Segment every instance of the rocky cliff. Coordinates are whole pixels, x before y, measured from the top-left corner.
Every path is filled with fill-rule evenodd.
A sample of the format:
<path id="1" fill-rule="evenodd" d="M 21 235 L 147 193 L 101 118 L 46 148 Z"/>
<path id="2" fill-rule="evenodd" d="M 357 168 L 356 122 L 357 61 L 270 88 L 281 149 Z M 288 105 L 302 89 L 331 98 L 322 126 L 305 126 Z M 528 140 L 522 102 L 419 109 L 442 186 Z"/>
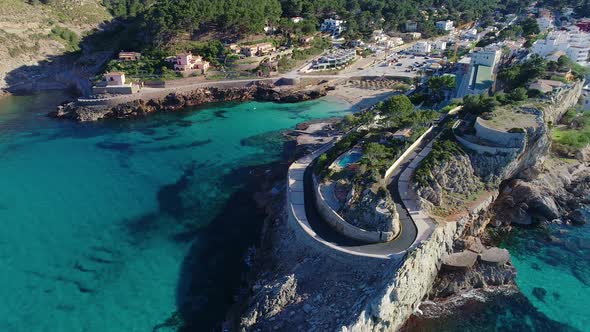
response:
<path id="1" fill-rule="evenodd" d="M 238 88 L 199 88 L 187 93 L 171 93 L 163 98 L 144 100 L 140 99 L 111 106 L 85 106 L 72 102 L 59 106 L 57 110 L 48 114 L 53 117 L 71 119 L 82 122 L 89 121 L 96 121 L 102 119 L 125 119 L 143 116 L 151 113 L 163 111 L 178 111 L 190 107 L 212 102 L 241 101 L 255 100 L 260 101 L 285 102 L 290 103 L 314 99 L 326 95 L 325 90 L 321 88 L 309 90 L 277 89 L 271 84 L 258 83 Z"/>
<path id="2" fill-rule="evenodd" d="M 452 298 L 453 307 L 458 309 L 462 293 L 475 288 L 485 288 L 486 292 L 496 290 L 514 292 L 514 270 L 506 251 L 489 247 L 490 241 L 483 242 L 477 239 L 494 218 L 492 206 L 497 205 L 500 199 L 496 200 L 499 185 L 505 190 L 508 179 L 520 176 L 545 159 L 550 147 L 548 128 L 544 120 L 545 113 L 537 113 L 540 126 L 527 130 L 527 142 L 517 155 L 478 155 L 469 151 L 458 154 L 442 163 L 435 163 L 430 172 L 432 176 L 427 185 L 417 186 L 424 203 L 433 208 L 471 199 L 471 203 L 449 221 L 440 221 L 430 237 L 398 260 L 375 262 L 352 259 L 348 262 L 337 260 L 292 241 L 293 235 L 283 226 L 278 226 L 281 232 L 274 232 L 277 241 L 272 254 L 274 264 L 265 269 L 258 281 L 270 287 L 255 287 L 238 326 L 245 330 L 372 331 L 394 331 L 400 329 L 412 313 L 419 312 L 424 299 Z M 564 197 L 570 197 L 590 189 L 588 176 L 572 176 L 571 186 Z M 465 253 L 472 260 L 458 270 L 449 268 L 456 267 L 448 258 L 454 253 Z M 547 105 L 551 118 L 556 119 L 573 104 L 564 103 L 557 105 Z M 578 90 L 574 89 L 561 100 L 577 101 Z M 296 295 L 275 283 L 282 280 L 281 285 L 289 285 Z M 545 201 L 548 214 L 552 211 L 551 203 Z M 449 307 L 436 307 L 443 312 Z M 447 268 L 439 273 L 444 263 Z M 563 203 L 556 201 L 557 209 Z"/>
<path id="3" fill-rule="evenodd" d="M 455 194 L 475 189 L 474 183 L 480 182 L 485 184 L 486 189 L 495 191 L 498 195 L 492 195 L 486 207 L 482 208 L 478 216 L 462 217 L 463 222 L 455 234 L 457 238 L 451 251 L 457 253 L 474 250 L 474 242 L 482 241 L 471 236 L 483 237 L 486 243 L 495 242 L 484 234 L 487 224 L 505 227 L 513 223 L 528 224 L 543 222 L 563 222 L 575 224 L 585 222 L 581 206 L 589 204 L 590 186 L 590 172 L 586 154 L 583 150 L 579 154 L 580 163 L 569 163 L 549 158 L 551 143 L 549 132 L 550 124 L 559 120 L 568 109 L 576 104 L 580 95 L 580 85 L 576 84 L 572 89 L 563 92 L 551 103 L 535 103 L 536 108 L 528 106 L 526 111 L 536 115 L 537 126 L 526 128 L 526 139 L 523 146 L 518 153 L 500 153 L 494 154 L 478 153 L 464 149 L 468 158 L 458 155 L 451 161 L 436 165 L 431 171 L 433 180 L 426 186 L 418 186 L 418 191 L 425 202 L 425 206 L 437 208 Z M 495 288 L 502 292 L 514 292 L 516 272 L 509 259 L 493 259 L 497 264 L 477 263 L 473 266 L 460 270 L 444 269 L 440 271 L 428 296 L 433 302 L 429 306 L 426 314 L 419 312 L 414 316 L 419 317 L 426 315 L 431 319 L 433 315 L 448 315 L 449 311 L 462 310 L 459 304 L 464 294 L 477 290 Z"/>
<path id="4" fill-rule="evenodd" d="M 575 83 L 573 87 L 560 93 L 553 102 L 537 102 L 521 107 L 521 111 L 535 115 L 537 125 L 525 128 L 526 136 L 521 148 L 518 153 L 478 153 L 467 148 L 463 148 L 465 153 L 457 153 L 451 158 L 430 168 L 431 179 L 428 184 L 416 184 L 415 189 L 423 201 L 426 207 L 442 206 L 456 199 L 456 195 L 469 196 L 484 188 L 497 190 L 502 182 L 515 177 L 536 165 L 542 164 L 546 159 L 551 148 L 550 125 L 560 119 L 567 110 L 576 104 L 581 94 L 582 83 Z"/>

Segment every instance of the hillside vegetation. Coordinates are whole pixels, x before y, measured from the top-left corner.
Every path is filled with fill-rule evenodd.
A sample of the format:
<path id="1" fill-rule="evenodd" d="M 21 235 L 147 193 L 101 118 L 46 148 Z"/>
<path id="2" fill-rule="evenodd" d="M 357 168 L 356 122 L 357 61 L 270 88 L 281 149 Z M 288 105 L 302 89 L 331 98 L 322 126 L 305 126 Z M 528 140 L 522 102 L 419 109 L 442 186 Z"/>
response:
<path id="1" fill-rule="evenodd" d="M 53 55 L 58 55 L 68 51 L 77 50 L 80 38 L 86 33 L 96 27 L 102 22 L 112 18 L 107 9 L 102 5 L 100 0 L 58 0 L 32 1 L 28 2 L 20 0 L 0 0 L 0 60 L 0 87 L 2 87 L 5 75 L 12 70 L 24 65 L 32 65 Z"/>

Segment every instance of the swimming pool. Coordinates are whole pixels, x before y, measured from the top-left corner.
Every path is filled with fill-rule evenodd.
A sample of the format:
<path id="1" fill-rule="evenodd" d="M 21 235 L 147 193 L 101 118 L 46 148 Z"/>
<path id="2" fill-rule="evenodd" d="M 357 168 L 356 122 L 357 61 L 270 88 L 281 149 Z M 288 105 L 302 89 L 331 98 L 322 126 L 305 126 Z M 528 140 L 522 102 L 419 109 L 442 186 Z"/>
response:
<path id="1" fill-rule="evenodd" d="M 358 161 L 362 158 L 362 153 L 358 151 L 354 151 L 348 153 L 341 158 L 340 159 L 337 163 L 338 166 L 344 168 L 351 164 L 352 164 Z"/>

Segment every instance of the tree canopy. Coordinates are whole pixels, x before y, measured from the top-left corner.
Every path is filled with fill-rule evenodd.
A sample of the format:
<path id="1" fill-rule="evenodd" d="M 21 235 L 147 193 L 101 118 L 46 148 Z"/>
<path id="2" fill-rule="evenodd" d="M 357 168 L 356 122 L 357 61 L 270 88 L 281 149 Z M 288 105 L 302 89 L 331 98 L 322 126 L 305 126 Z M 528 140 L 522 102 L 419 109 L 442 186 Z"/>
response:
<path id="1" fill-rule="evenodd" d="M 502 70 L 498 74 L 498 78 L 505 87 L 509 90 L 519 87 L 523 87 L 527 84 L 540 77 L 545 71 L 547 67 L 547 61 L 537 55 L 533 55 L 530 59 L 520 64 L 518 64 Z"/>
<path id="2" fill-rule="evenodd" d="M 384 113 L 390 114 L 393 113 L 402 114 L 406 114 L 412 111 L 414 107 L 412 103 L 409 98 L 405 95 L 396 95 L 385 101 L 380 109 Z"/>
<path id="3" fill-rule="evenodd" d="M 346 21 L 348 37 L 367 36 L 375 29 L 382 28 L 386 30 L 400 31 L 407 20 L 416 21 L 427 36 L 439 34 L 434 25 L 435 20 L 451 19 L 457 23 L 471 21 L 477 18 L 487 17 L 490 21 L 495 11 L 511 12 L 527 4 L 530 0 L 514 0 L 506 1 L 492 0 L 483 2 L 478 0 L 456 0 L 452 1 L 434 0 L 400 0 L 396 1 L 378 0 L 187 0 L 183 1 L 171 0 L 104 0 L 105 5 L 116 15 L 126 17 L 138 15 L 144 23 L 144 27 L 156 44 L 167 42 L 180 32 L 191 33 L 198 30 L 215 29 L 227 32 L 242 33 L 260 33 L 267 23 L 287 29 L 299 29 L 305 33 L 312 32 L 322 18 L 338 15 Z M 296 16 L 304 17 L 303 24 L 292 25 L 284 19 Z"/>

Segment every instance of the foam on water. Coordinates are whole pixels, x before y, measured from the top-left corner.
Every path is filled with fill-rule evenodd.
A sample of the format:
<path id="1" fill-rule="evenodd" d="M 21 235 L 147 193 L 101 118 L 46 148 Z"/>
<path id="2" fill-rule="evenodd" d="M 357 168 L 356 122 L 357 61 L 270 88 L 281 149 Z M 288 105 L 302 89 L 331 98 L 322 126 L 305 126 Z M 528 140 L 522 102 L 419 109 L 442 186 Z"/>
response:
<path id="1" fill-rule="evenodd" d="M 222 211 L 232 194 L 241 187 L 248 174 L 234 173 L 242 167 L 264 164 L 280 159 L 283 143 L 275 132 L 309 119 L 344 115 L 348 110 L 348 105 L 320 100 L 297 104 L 246 103 L 216 105 L 196 111 L 157 115 L 139 120 L 85 124 L 49 119 L 43 114 L 62 96 L 44 95 L 35 97 L 10 97 L 0 101 L 0 221 L 0 331 L 147 331 L 170 316 L 177 308 L 180 270 L 189 250 L 213 247 L 201 243 L 212 239 L 189 235 L 207 228 Z M 224 252 L 231 252 L 232 243 L 224 243 L 222 229 L 205 233 L 209 237 L 219 236 L 220 246 L 228 246 Z M 236 219 L 231 231 L 249 227 L 248 221 Z M 227 267 L 235 275 L 241 268 Z M 208 285 L 212 290 L 221 285 Z"/>

